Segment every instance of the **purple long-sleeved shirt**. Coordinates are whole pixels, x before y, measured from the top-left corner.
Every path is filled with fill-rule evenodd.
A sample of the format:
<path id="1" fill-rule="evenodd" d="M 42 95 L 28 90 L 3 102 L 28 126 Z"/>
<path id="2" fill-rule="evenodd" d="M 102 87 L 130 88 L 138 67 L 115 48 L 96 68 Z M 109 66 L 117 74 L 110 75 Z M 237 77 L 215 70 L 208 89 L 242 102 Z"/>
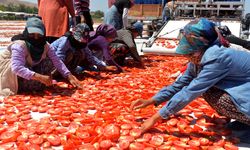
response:
<path id="1" fill-rule="evenodd" d="M 106 39 L 106 38 L 100 35 L 98 36 L 89 42 L 88 45 L 89 49 L 97 51 L 102 51 L 103 56 L 106 62 L 107 61 L 109 64 L 114 65 L 119 69 L 122 70 L 121 66 L 120 66 L 115 62 L 110 53 L 109 48 L 109 43 Z"/>
<path id="2" fill-rule="evenodd" d="M 26 67 L 26 57 L 28 52 L 24 47 L 17 43 L 14 43 L 11 47 L 12 54 L 11 59 L 12 64 L 11 65 L 12 71 L 19 76 L 28 80 L 30 80 L 35 73 L 35 72 Z M 56 69 L 65 77 L 67 77 L 70 73 L 70 72 L 62 61 L 58 58 L 53 49 L 53 47 L 49 46 L 48 50 L 47 55 L 51 60 Z M 39 64 L 42 60 L 38 61 L 40 62 L 33 62 L 32 66 Z"/>

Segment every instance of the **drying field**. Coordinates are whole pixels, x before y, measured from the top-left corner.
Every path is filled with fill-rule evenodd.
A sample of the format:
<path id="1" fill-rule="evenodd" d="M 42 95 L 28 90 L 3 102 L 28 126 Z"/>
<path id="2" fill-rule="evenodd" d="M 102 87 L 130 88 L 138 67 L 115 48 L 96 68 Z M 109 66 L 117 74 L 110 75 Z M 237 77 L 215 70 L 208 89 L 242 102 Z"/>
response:
<path id="1" fill-rule="evenodd" d="M 54 87 L 50 87 L 42 92 L 38 92 L 22 93 L 21 95 L 11 96 L 0 100 L 0 149 L 18 149 L 22 150 L 39 149 L 63 149 L 72 150 L 77 149 L 82 150 L 107 149 L 114 150 L 118 149 L 145 150 L 165 150 L 169 149 L 174 150 L 196 150 L 205 149 L 209 150 L 222 149 L 233 150 L 238 148 L 235 144 L 239 143 L 238 139 L 231 136 L 231 131 L 224 128 L 228 120 L 222 116 L 219 116 L 201 97 L 195 100 L 176 115 L 167 120 L 163 120 L 156 123 L 154 127 L 146 133 L 142 135 L 139 128 L 143 121 L 158 111 L 163 105 L 157 107 L 151 106 L 138 110 L 131 110 L 130 107 L 131 102 L 138 99 L 148 99 L 164 86 L 172 83 L 175 79 L 170 76 L 180 70 L 187 61 L 187 60 L 181 57 L 159 56 L 143 56 L 145 64 L 145 69 L 138 68 L 132 61 L 128 61 L 127 67 L 124 67 L 125 72 L 120 74 L 89 72 L 85 72 L 78 77 L 81 81 L 84 88 L 81 90 L 74 88 L 66 82 L 62 81 L 58 82 Z M 0 21 L 0 46 L 3 47 L 10 43 L 10 37 L 22 31 L 25 24 L 24 22 L 8 22 Z"/>

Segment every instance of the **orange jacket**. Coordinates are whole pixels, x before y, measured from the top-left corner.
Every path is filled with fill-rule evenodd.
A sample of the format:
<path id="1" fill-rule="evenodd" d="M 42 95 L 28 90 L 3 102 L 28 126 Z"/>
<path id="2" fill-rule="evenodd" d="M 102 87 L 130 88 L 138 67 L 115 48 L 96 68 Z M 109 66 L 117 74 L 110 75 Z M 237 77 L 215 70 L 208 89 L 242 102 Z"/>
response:
<path id="1" fill-rule="evenodd" d="M 46 36 L 59 37 L 60 37 L 65 34 L 65 32 L 69 31 L 69 13 L 71 17 L 75 17 L 75 14 L 73 4 L 73 0 L 38 0 L 38 15 L 41 16 L 45 26 L 46 30 Z"/>

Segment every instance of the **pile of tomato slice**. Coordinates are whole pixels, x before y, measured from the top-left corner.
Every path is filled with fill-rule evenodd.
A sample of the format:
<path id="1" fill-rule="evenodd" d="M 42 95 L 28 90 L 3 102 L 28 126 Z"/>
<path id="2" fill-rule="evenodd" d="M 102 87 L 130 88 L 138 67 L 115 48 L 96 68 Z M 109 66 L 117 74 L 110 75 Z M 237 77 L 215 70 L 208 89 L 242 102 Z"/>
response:
<path id="1" fill-rule="evenodd" d="M 86 72 L 80 79 L 84 89 L 80 90 L 74 88 L 69 84 L 65 82 L 58 82 L 56 87 L 50 88 L 43 92 L 34 92 L 8 97 L 0 101 L 0 149 L 17 149 L 21 150 L 32 149 L 49 149 L 58 148 L 67 150 L 84 149 L 93 150 L 103 149 L 118 150 L 122 149 L 141 150 L 164 150 L 168 149 L 175 150 L 194 150 L 205 149 L 209 150 L 222 149 L 234 150 L 239 148 L 235 145 L 240 141 L 236 138 L 231 136 L 231 131 L 224 128 L 229 119 L 218 115 L 201 97 L 195 100 L 178 113 L 167 120 L 163 120 L 158 122 L 147 132 L 142 135 L 140 127 L 144 120 L 150 117 L 160 109 L 163 104 L 157 107 L 153 106 L 131 111 L 130 106 L 131 102 L 138 99 L 148 99 L 164 86 L 172 83 L 176 79 L 169 77 L 174 73 L 181 69 L 187 60 L 181 57 L 161 56 L 144 56 L 146 69 L 141 69 L 134 66 L 133 62 L 128 62 L 128 66 L 124 68 L 125 72 L 119 74 L 91 72 Z M 33 116 L 34 113 L 47 115 L 38 119 Z"/>
<path id="2" fill-rule="evenodd" d="M 175 49 L 177 46 L 179 42 L 179 40 L 175 39 L 169 39 L 159 38 L 155 40 L 155 44 L 156 46 L 165 48 L 170 49 Z"/>

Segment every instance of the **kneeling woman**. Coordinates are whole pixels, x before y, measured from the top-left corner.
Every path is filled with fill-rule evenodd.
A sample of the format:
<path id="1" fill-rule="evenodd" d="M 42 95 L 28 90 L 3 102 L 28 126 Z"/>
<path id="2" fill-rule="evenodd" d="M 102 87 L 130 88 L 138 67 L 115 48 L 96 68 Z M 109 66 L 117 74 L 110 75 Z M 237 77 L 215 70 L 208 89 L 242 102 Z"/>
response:
<path id="1" fill-rule="evenodd" d="M 52 85 L 52 79 L 50 75 L 54 65 L 57 70 L 66 78 L 70 81 L 70 83 L 74 86 L 80 87 L 80 83 L 71 73 L 60 59 L 58 58 L 53 49 L 45 40 L 45 29 L 44 25 L 40 19 L 35 17 L 32 17 L 27 20 L 26 26 L 22 36 L 21 35 L 20 40 L 15 41 L 9 45 L 7 50 L 3 51 L 0 55 L 0 95 L 12 95 L 18 92 L 33 91 L 40 90 L 44 89 L 44 87 Z"/>
<path id="2" fill-rule="evenodd" d="M 122 70 L 121 66 L 116 63 L 112 57 L 110 52 L 109 49 L 109 45 L 117 36 L 117 32 L 115 28 L 112 25 L 102 24 L 97 27 L 96 31 L 91 32 L 90 35 L 90 41 L 88 44 L 88 48 L 92 51 L 95 56 L 101 60 L 106 64 L 116 66 L 118 71 L 122 71 Z"/>
<path id="3" fill-rule="evenodd" d="M 72 32 L 68 32 L 63 36 L 57 40 L 52 43 L 51 46 L 54 47 L 55 52 L 58 57 L 64 62 L 71 72 L 75 71 L 77 66 L 81 66 L 88 69 L 92 68 L 92 66 L 96 66 L 100 71 L 115 71 L 117 67 L 113 66 L 108 66 L 101 60 L 96 57 L 87 46 L 89 39 L 89 33 L 90 29 L 87 24 L 83 23 L 81 23 L 76 26 Z"/>
<path id="4" fill-rule="evenodd" d="M 171 85 L 164 87 L 154 96 L 149 100 L 136 100 L 130 107 L 136 109 L 145 107 L 151 104 L 158 106 L 160 104 L 167 101 L 166 105 L 161 108 L 157 113 L 147 120 L 146 120 L 142 126 L 143 133 L 150 128 L 160 119 L 168 119 L 171 115 L 175 114 L 182 109 L 196 98 L 202 95 L 204 98 L 218 113 L 236 121 L 229 124 L 228 127 L 238 133 L 240 128 L 242 134 L 234 135 L 239 137 L 242 142 L 250 143 L 250 92 L 249 94 L 250 86 L 250 55 L 249 51 L 238 50 L 230 48 L 226 48 L 230 45 L 222 37 L 214 23 L 211 22 L 204 18 L 191 22 L 184 27 L 183 36 L 175 52 L 188 58 L 190 62 L 186 71 L 180 78 Z"/>

